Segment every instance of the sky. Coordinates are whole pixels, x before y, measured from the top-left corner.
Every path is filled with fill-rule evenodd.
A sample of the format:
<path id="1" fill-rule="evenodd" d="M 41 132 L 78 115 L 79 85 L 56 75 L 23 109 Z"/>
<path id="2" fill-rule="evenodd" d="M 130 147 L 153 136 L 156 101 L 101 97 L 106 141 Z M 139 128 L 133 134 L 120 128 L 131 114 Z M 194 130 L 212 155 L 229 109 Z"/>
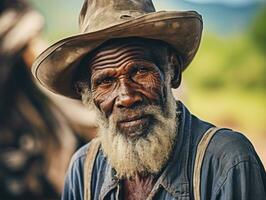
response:
<path id="1" fill-rule="evenodd" d="M 241 34 L 248 30 L 255 19 L 262 6 L 266 0 L 163 0 L 153 0 L 154 3 L 157 10 L 194 10 L 201 14 L 203 18 L 204 24 L 204 31 L 215 33 L 221 36 L 225 37 L 233 35 Z"/>
<path id="2" fill-rule="evenodd" d="M 263 0 L 185 0 L 185 1 L 197 3 L 217 3 L 229 5 L 246 5 L 259 2 L 263 2 Z"/>

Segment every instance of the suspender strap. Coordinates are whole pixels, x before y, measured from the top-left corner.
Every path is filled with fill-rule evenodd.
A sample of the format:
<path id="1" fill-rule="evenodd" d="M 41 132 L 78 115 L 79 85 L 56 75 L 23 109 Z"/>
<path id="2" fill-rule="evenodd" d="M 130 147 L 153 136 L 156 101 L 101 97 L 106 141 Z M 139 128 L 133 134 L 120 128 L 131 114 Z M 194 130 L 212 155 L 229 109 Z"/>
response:
<path id="1" fill-rule="evenodd" d="M 97 139 L 93 139 L 90 144 L 88 149 L 87 154 L 85 161 L 84 168 L 84 200 L 91 200 L 91 183 L 93 167 L 95 162 L 98 151 L 100 145 L 100 141 Z"/>
<path id="2" fill-rule="evenodd" d="M 208 129 L 202 137 L 197 147 L 197 149 L 194 167 L 193 180 L 194 199 L 195 200 L 200 200 L 200 186 L 201 174 L 201 170 L 205 153 L 209 143 L 216 132 L 222 128 L 213 127 L 209 129 Z"/>
<path id="3" fill-rule="evenodd" d="M 209 129 L 208 129 L 204 135 L 202 137 L 197 147 L 197 151 L 195 160 L 193 178 L 193 180 L 194 200 L 201 200 L 200 195 L 200 188 L 201 170 L 204 157 L 207 148 L 212 138 L 217 131 L 221 129 L 222 128 L 213 127 Z M 93 139 L 88 149 L 86 158 L 84 166 L 84 200 L 91 200 L 91 181 L 93 168 L 95 161 L 100 145 L 100 141 L 97 139 Z"/>

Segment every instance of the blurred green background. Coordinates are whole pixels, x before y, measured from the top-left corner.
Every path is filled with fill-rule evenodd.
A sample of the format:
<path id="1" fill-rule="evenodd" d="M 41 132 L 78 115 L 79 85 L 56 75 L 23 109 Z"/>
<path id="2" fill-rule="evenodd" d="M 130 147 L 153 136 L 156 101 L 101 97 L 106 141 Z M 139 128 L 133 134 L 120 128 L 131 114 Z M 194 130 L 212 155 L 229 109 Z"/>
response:
<path id="1" fill-rule="evenodd" d="M 202 14 L 204 21 L 204 30 L 202 42 L 198 54 L 190 66 L 184 73 L 184 80 L 181 88 L 181 92 L 177 91 L 178 95 L 193 113 L 201 118 L 217 125 L 231 128 L 244 133 L 252 142 L 266 165 L 266 63 L 265 59 L 266 53 L 266 6 L 265 1 L 257 0 L 166 0 L 162 1 L 154 0 L 155 7 L 159 10 L 195 10 Z M 46 26 L 42 35 L 50 44 L 58 40 L 78 32 L 78 14 L 84 1 L 80 0 L 47 0 L 43 1 L 35 0 L 31 0 L 34 6 L 44 15 L 46 22 Z"/>

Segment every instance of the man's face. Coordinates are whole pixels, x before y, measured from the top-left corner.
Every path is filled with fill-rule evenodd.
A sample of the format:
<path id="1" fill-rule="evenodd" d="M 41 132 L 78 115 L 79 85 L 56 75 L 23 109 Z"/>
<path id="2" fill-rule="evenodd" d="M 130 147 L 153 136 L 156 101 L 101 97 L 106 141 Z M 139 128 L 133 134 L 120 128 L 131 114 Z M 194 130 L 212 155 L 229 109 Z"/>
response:
<path id="1" fill-rule="evenodd" d="M 134 43 L 108 47 L 95 54 L 90 63 L 91 71 L 91 82 L 92 98 L 95 104 L 107 118 L 111 117 L 115 119 L 117 128 L 121 133 L 130 138 L 134 138 L 144 136 L 154 123 L 154 117 L 144 113 L 145 107 L 149 105 L 159 106 L 162 109 L 165 102 L 164 75 L 156 62 L 155 56 L 149 48 L 146 48 L 142 45 Z"/>
<path id="2" fill-rule="evenodd" d="M 147 43 L 139 42 L 126 42 L 106 46 L 97 51 L 91 59 L 89 65 L 91 77 L 91 82 L 90 87 L 83 91 L 82 96 L 84 104 L 95 110 L 98 115 L 98 120 L 99 128 L 98 133 L 103 151 L 107 157 L 111 165 L 116 170 L 118 177 L 131 177 L 137 174 L 155 174 L 159 172 L 168 160 L 173 147 L 176 135 L 176 105 L 171 90 L 171 74 L 165 70 L 169 66 L 166 49 L 162 50 L 162 46 L 150 45 L 153 47 L 146 47 Z"/>

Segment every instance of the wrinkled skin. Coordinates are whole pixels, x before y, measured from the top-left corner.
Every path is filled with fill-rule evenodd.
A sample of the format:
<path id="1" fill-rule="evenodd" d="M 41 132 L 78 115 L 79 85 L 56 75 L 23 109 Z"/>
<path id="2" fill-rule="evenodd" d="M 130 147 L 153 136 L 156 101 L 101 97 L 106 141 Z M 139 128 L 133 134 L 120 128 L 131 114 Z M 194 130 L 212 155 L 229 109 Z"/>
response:
<path id="1" fill-rule="evenodd" d="M 91 74 L 91 82 L 92 98 L 95 104 L 108 119 L 111 116 L 119 118 L 117 126 L 119 130 L 127 136 L 132 137 L 143 135 L 146 129 L 152 126 L 152 116 L 142 116 L 137 112 L 137 108 L 143 108 L 147 105 L 157 105 L 162 107 L 165 101 L 164 86 L 164 76 L 163 72 L 155 62 L 149 49 L 134 43 L 130 45 L 122 45 L 102 50 L 95 54 L 90 64 Z"/>
<path id="2" fill-rule="evenodd" d="M 139 175 L 135 175 L 137 176 L 132 180 L 125 180 L 124 183 L 124 195 L 123 193 L 124 198 L 122 199 L 133 200 L 142 200 L 147 199 L 147 198 L 153 187 L 156 179 L 152 176 L 144 177 L 140 177 Z"/>
<path id="3" fill-rule="evenodd" d="M 152 116 L 141 115 L 140 110 L 145 109 L 145 105 L 156 105 L 160 107 L 163 112 L 166 100 L 165 79 L 165 71 L 156 57 L 153 52 L 142 43 L 135 42 L 131 43 L 127 43 L 108 46 L 97 51 L 91 59 L 89 63 L 91 78 L 91 85 L 92 99 L 97 108 L 105 115 L 107 119 L 112 117 L 117 119 L 117 129 L 128 138 L 132 139 L 140 137 L 144 137 L 148 129 L 152 128 L 153 122 Z M 124 180 L 124 195 L 125 199 L 146 199 L 153 187 L 155 181 L 152 176 L 144 176 L 138 175 L 131 180 Z M 170 56 L 166 60 L 171 63 L 178 62 Z M 158 52 L 162 47 L 158 47 Z"/>

